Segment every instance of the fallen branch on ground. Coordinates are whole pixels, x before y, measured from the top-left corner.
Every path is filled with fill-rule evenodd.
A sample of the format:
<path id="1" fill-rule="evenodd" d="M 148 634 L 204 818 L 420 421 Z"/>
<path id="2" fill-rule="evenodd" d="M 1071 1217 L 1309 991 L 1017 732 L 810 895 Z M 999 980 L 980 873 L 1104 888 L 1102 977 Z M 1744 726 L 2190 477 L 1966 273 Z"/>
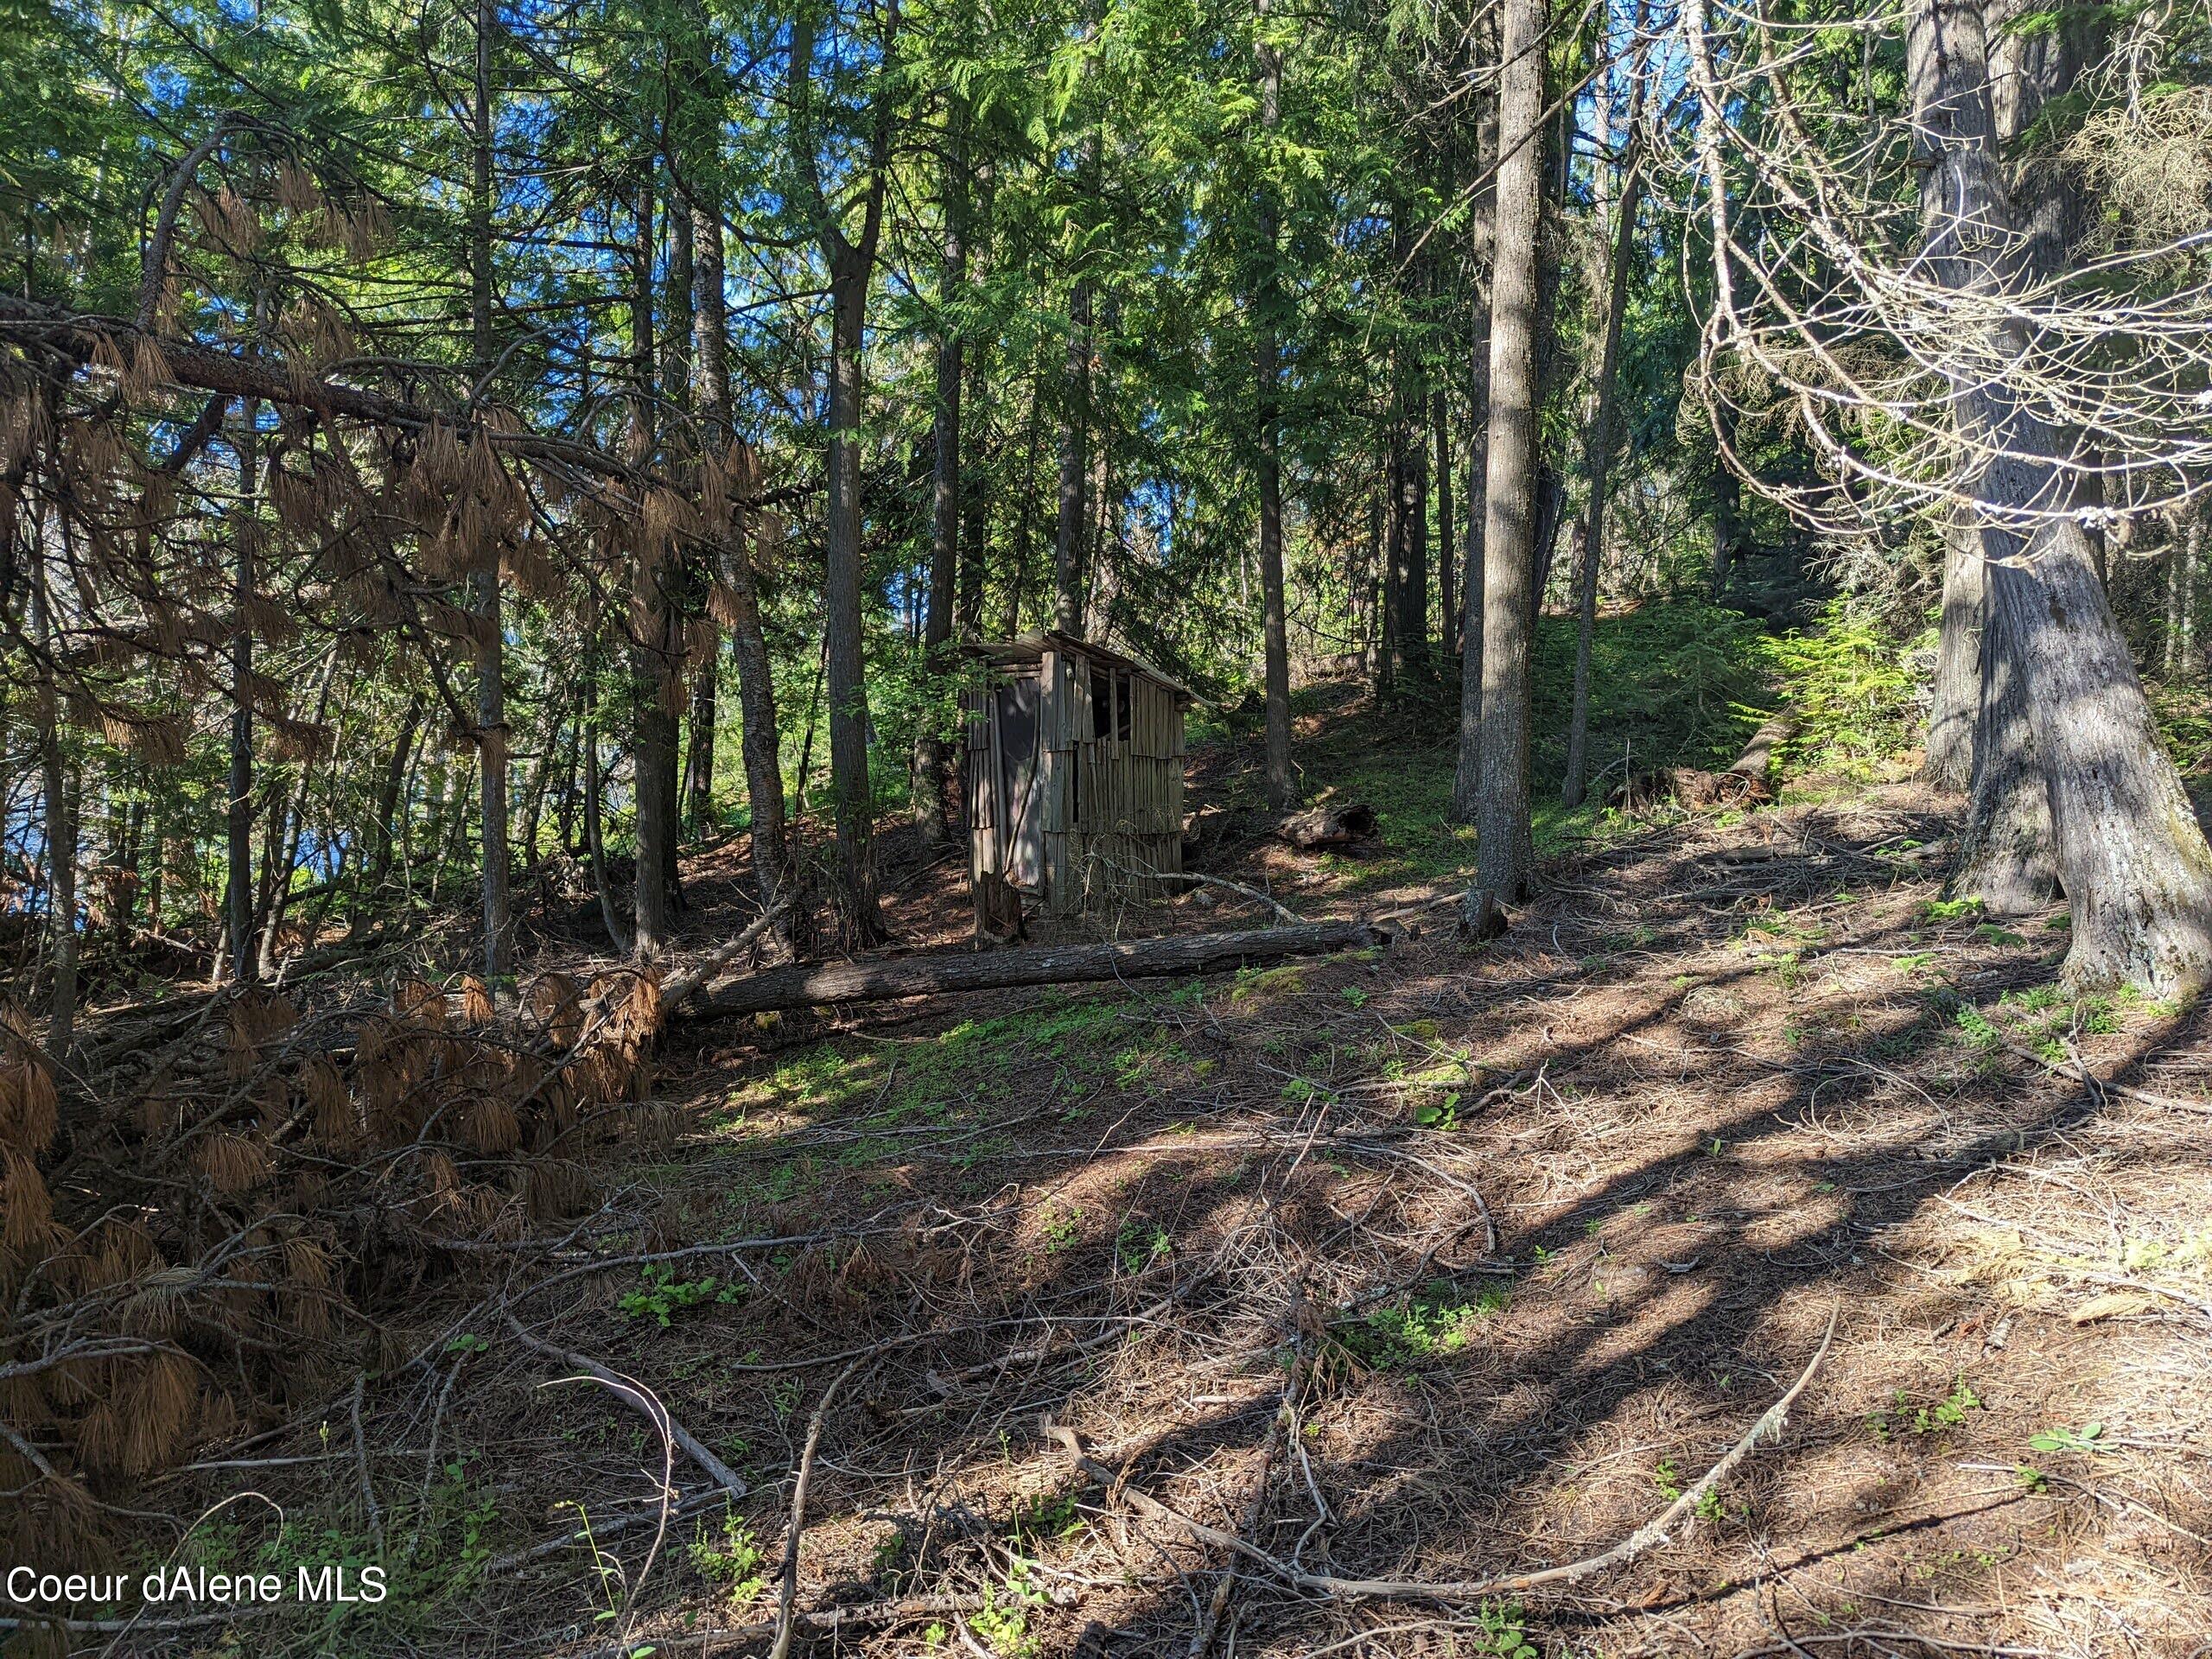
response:
<path id="1" fill-rule="evenodd" d="M 1169 888 L 1198 887 L 1222 889 L 1246 899 L 1269 910 L 1284 924 L 1295 925 L 1306 925 L 1306 918 L 1293 912 L 1263 891 L 1223 878 L 1190 871 L 1167 873 L 1160 878 Z"/>
<path id="2" fill-rule="evenodd" d="M 795 1482 L 791 1520 L 780 1571 L 776 1635 L 768 1659 L 785 1659 L 796 1629 L 793 1621 L 801 1541 L 804 1527 L 806 1506 L 819 1441 L 828 1410 L 861 1361 L 855 1359 L 826 1387 L 811 1415 Z"/>
<path id="3" fill-rule="evenodd" d="M 2151 1092 L 2129 1085 L 2096 1077 L 2076 1053 L 2069 1064 L 2057 1063 L 2000 1033 L 1998 1039 L 2009 1052 L 2099 1092 L 2109 1092 L 2147 1104 L 2201 1115 L 2212 1115 L 2212 1104 Z"/>
<path id="4" fill-rule="evenodd" d="M 1482 1580 L 1439 1582 L 1412 1580 L 1349 1579 L 1295 1568 L 1239 1536 L 1197 1521 L 1159 1502 L 1084 1452 L 1074 1430 L 1044 1420 L 1043 1433 L 1063 1446 L 1082 1471 L 1121 1494 L 1141 1515 L 1175 1525 L 1196 1539 L 1236 1552 L 1294 1588 L 1342 1598 L 1463 1603 L 1573 1585 L 1631 1560 L 1668 1539 L 1672 1528 L 1735 1469 L 1761 1440 L 1778 1436 L 1789 1410 L 1830 1351 L 1838 1314 L 1833 1310 L 1826 1332 L 1814 1357 L 1793 1384 L 1708 1471 L 1653 1519 L 1611 1548 L 1573 1562 L 1524 1573 L 1502 1574 Z"/>
<path id="5" fill-rule="evenodd" d="M 700 963 L 666 981 L 660 988 L 664 1011 L 673 1010 L 717 976 L 728 964 L 760 938 L 789 908 L 789 896 L 779 897 L 778 901 L 728 943 Z"/>
<path id="6" fill-rule="evenodd" d="M 906 957 L 777 969 L 749 976 L 694 1000 L 678 1017 L 708 1019 L 970 990 L 1187 975 L 1290 957 L 1322 954 L 1387 943 L 1386 935 L 1362 922 L 1329 922 L 1253 931 L 1180 936 L 1096 944 L 1031 947 L 986 953 L 939 952 Z"/>
<path id="7" fill-rule="evenodd" d="M 526 1347 L 544 1357 L 554 1359 L 604 1385 L 621 1401 L 664 1433 L 734 1498 L 742 1499 L 750 1493 L 747 1483 L 670 1414 L 660 1402 L 639 1384 L 583 1356 L 572 1353 L 531 1335 L 511 1313 L 505 1321 L 513 1335 Z"/>

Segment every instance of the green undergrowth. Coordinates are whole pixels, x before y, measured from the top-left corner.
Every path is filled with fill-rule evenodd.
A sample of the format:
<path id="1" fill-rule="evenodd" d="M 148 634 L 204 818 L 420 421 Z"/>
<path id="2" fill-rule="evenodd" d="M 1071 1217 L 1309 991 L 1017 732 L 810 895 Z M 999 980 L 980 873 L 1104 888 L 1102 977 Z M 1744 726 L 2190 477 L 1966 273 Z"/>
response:
<path id="1" fill-rule="evenodd" d="M 960 1022 L 933 1036 L 893 1043 L 825 1042 L 790 1058 L 728 1097 L 719 1128 L 739 1129 L 755 1114 L 795 1112 L 848 1128 L 880 1131 L 936 1123 L 951 1126 L 1012 1106 L 1079 1108 L 1079 1102 L 1102 1087 L 1148 1092 L 1187 1072 L 1192 1062 L 1169 1027 L 1145 1021 L 1141 1013 L 1159 998 L 1046 993 L 1026 1008 Z M 861 1148 L 888 1153 L 893 1141 L 855 1143 Z"/>
<path id="2" fill-rule="evenodd" d="M 1376 1370 L 1403 1370 L 1451 1357 L 1474 1343 L 1484 1324 L 1508 1307 L 1510 1290 L 1498 1284 L 1465 1289 L 1445 1279 L 1428 1284 L 1421 1293 L 1372 1310 L 1357 1319 L 1339 1323 L 1334 1332 L 1338 1341 L 1362 1363 Z"/>

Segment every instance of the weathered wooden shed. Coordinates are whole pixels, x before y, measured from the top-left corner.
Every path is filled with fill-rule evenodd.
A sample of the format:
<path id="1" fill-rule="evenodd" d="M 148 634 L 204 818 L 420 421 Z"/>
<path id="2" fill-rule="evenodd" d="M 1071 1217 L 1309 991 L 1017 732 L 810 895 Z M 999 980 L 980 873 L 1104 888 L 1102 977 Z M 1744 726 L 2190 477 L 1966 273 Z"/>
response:
<path id="1" fill-rule="evenodd" d="M 1185 687 L 1135 658 L 1065 633 L 1047 630 L 1008 642 L 974 644 L 965 649 L 990 669 L 987 684 L 966 694 L 966 800 L 971 845 L 970 873 L 979 926 L 995 931 L 1000 896 L 1007 886 L 1033 899 L 1046 914 L 1066 916 L 1117 899 L 1159 897 L 1161 875 L 1181 871 L 1185 709 L 1196 699 Z"/>

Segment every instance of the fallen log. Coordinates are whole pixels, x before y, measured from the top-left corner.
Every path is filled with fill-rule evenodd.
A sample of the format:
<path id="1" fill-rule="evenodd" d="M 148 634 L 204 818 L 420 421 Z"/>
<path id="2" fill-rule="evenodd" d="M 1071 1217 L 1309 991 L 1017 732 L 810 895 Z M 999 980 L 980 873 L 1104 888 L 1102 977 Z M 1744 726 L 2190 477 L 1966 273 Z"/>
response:
<path id="1" fill-rule="evenodd" d="M 1777 747 L 1797 732 L 1798 723 L 1789 715 L 1777 715 L 1764 722 L 1733 763 L 1719 773 L 1690 767 L 1650 769 L 1633 773 L 1607 796 L 1606 804 L 1614 810 L 1635 813 L 1670 800 L 1692 810 L 1719 806 L 1765 804 L 1775 798 L 1770 779 Z"/>
<path id="2" fill-rule="evenodd" d="M 756 973 L 696 997 L 674 1014 L 682 1020 L 711 1019 L 980 989 L 1179 976 L 1292 957 L 1318 955 L 1388 943 L 1385 932 L 1363 922 L 1344 921 L 1101 944 L 1030 947 L 991 952 L 935 952 L 904 957 L 782 968 Z"/>

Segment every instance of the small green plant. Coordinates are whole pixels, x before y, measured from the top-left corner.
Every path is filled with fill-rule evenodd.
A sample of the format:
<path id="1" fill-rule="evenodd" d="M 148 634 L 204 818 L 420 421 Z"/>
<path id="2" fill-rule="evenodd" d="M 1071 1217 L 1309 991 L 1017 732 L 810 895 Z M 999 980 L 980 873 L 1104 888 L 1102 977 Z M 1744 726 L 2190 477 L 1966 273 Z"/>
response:
<path id="1" fill-rule="evenodd" d="M 2104 1426 L 2100 1422 L 2089 1421 L 2078 1431 L 2063 1426 L 2043 1430 L 2031 1436 L 2028 1444 L 2031 1449 L 2044 1452 L 2065 1452 L 2092 1453 L 2104 1449 L 2096 1443 L 2105 1436 Z"/>
<path id="2" fill-rule="evenodd" d="M 1058 1495 L 1039 1493 L 1017 1506 L 1011 1529 L 1015 1540 L 1029 1545 L 1070 1537 L 1082 1529 L 1084 1523 L 1078 1512 L 1077 1500 L 1072 1493 Z"/>
<path id="3" fill-rule="evenodd" d="M 985 1583 L 982 1606 L 968 1616 L 969 1625 L 991 1652 L 1005 1659 L 1035 1659 L 1041 1650 L 1036 1639 L 1028 1633 L 1028 1608 L 1047 1600 L 1046 1595 L 1029 1582 L 1027 1575 L 1031 1563 L 1017 1554 L 1010 1566 L 1002 1600 L 997 1585 Z"/>
<path id="4" fill-rule="evenodd" d="M 2021 946 L 2027 943 L 2022 936 L 1992 923 L 1984 922 L 1977 925 L 1973 931 L 1972 936 L 1977 942 L 2004 946 Z"/>
<path id="5" fill-rule="evenodd" d="M 1051 1254 L 1062 1253 L 1073 1246 L 1079 1238 L 1082 1213 L 1079 1208 L 1054 1206 L 1047 1209 L 1041 1217 L 1041 1226 L 1046 1253 Z"/>
<path id="6" fill-rule="evenodd" d="M 749 1604 L 766 1586 L 763 1554 L 754 1534 L 728 1510 L 721 1522 L 721 1542 L 710 1540 L 702 1522 L 687 1551 L 691 1565 L 711 1584 L 722 1590 L 735 1606 Z"/>
<path id="7" fill-rule="evenodd" d="M 589 1554 L 602 1605 L 594 1613 L 594 1624 L 618 1618 L 626 1587 L 620 1561 L 597 1544 L 585 1506 L 581 1502 L 564 1501 L 555 1507 L 573 1509 L 578 1518 L 578 1531 L 574 1536 L 583 1542 Z"/>
<path id="8" fill-rule="evenodd" d="M 1922 920 L 1940 923 L 1948 922 L 1981 916 L 1984 909 L 1983 901 L 1978 898 L 1964 898 L 1955 899 L 1932 899 L 1923 901 L 1916 913 Z"/>
<path id="9" fill-rule="evenodd" d="M 2003 1037 L 1993 1023 L 1978 1009 L 1970 1005 L 1961 1004 L 1955 1015 L 1956 1024 L 1975 1047 L 1986 1054 L 1996 1052 L 2005 1046 Z"/>
<path id="10" fill-rule="evenodd" d="M 1961 1376 L 1942 1400 L 1932 1405 L 1916 1405 L 1904 1389 L 1895 1390 L 1891 1407 L 1877 1410 L 1869 1417 L 1869 1427 L 1878 1439 L 1887 1440 L 1897 1427 L 1919 1437 L 1963 1423 L 1968 1411 L 1986 1408 L 1985 1403 Z"/>
<path id="11" fill-rule="evenodd" d="M 1420 1126 L 1436 1129 L 1441 1132 L 1451 1132 L 1459 1126 L 1458 1112 L 1462 1098 L 1460 1091 L 1448 1091 L 1440 1101 L 1432 1102 L 1415 1109 L 1415 1121 Z"/>
<path id="12" fill-rule="evenodd" d="M 1700 1492 L 1694 1511 L 1699 1518 L 1708 1522 L 1717 1522 L 1724 1518 L 1724 1508 L 1717 1486 Z"/>
<path id="13" fill-rule="evenodd" d="M 1473 1633 L 1475 1653 L 1500 1659 L 1541 1659 L 1541 1650 L 1530 1641 L 1526 1630 L 1526 1611 L 1520 1603 L 1484 1603 L 1478 1612 L 1478 1628 Z"/>
<path id="14" fill-rule="evenodd" d="M 1363 988 L 1355 985 L 1349 985 L 1342 988 L 1340 994 L 1343 1000 L 1355 1008 L 1363 1007 L 1369 1000 L 1369 994 Z"/>
<path id="15" fill-rule="evenodd" d="M 723 1285 L 714 1274 L 695 1281 L 678 1281 L 671 1263 L 652 1262 L 641 1268 L 642 1287 L 624 1294 L 618 1305 L 622 1312 L 632 1319 L 651 1316 L 661 1328 L 669 1327 L 677 1311 L 708 1302 L 733 1306 L 744 1299 L 744 1287 L 736 1284 Z"/>
<path id="16" fill-rule="evenodd" d="M 1448 1357 L 1461 1351 L 1471 1343 L 1484 1320 L 1504 1310 L 1511 1293 L 1502 1286 L 1484 1286 L 1471 1301 L 1448 1281 L 1436 1281 L 1402 1308 L 1381 1307 L 1348 1325 L 1342 1338 L 1346 1348 L 1365 1363 L 1378 1370 L 1405 1368 L 1427 1360 Z"/>
<path id="17" fill-rule="evenodd" d="M 1133 1213 L 1126 1217 L 1116 1237 L 1116 1256 L 1125 1272 L 1135 1274 L 1172 1253 L 1172 1240 L 1165 1227 Z"/>
<path id="18" fill-rule="evenodd" d="M 1670 1502 L 1680 1499 L 1684 1490 L 1681 1482 L 1681 1469 L 1677 1459 L 1667 1458 L 1660 1460 L 1653 1471 L 1653 1483 L 1661 1495 Z"/>
<path id="19" fill-rule="evenodd" d="M 878 1541 L 872 1553 L 873 1577 L 894 1594 L 901 1588 L 908 1575 L 910 1540 L 903 1528 Z"/>

